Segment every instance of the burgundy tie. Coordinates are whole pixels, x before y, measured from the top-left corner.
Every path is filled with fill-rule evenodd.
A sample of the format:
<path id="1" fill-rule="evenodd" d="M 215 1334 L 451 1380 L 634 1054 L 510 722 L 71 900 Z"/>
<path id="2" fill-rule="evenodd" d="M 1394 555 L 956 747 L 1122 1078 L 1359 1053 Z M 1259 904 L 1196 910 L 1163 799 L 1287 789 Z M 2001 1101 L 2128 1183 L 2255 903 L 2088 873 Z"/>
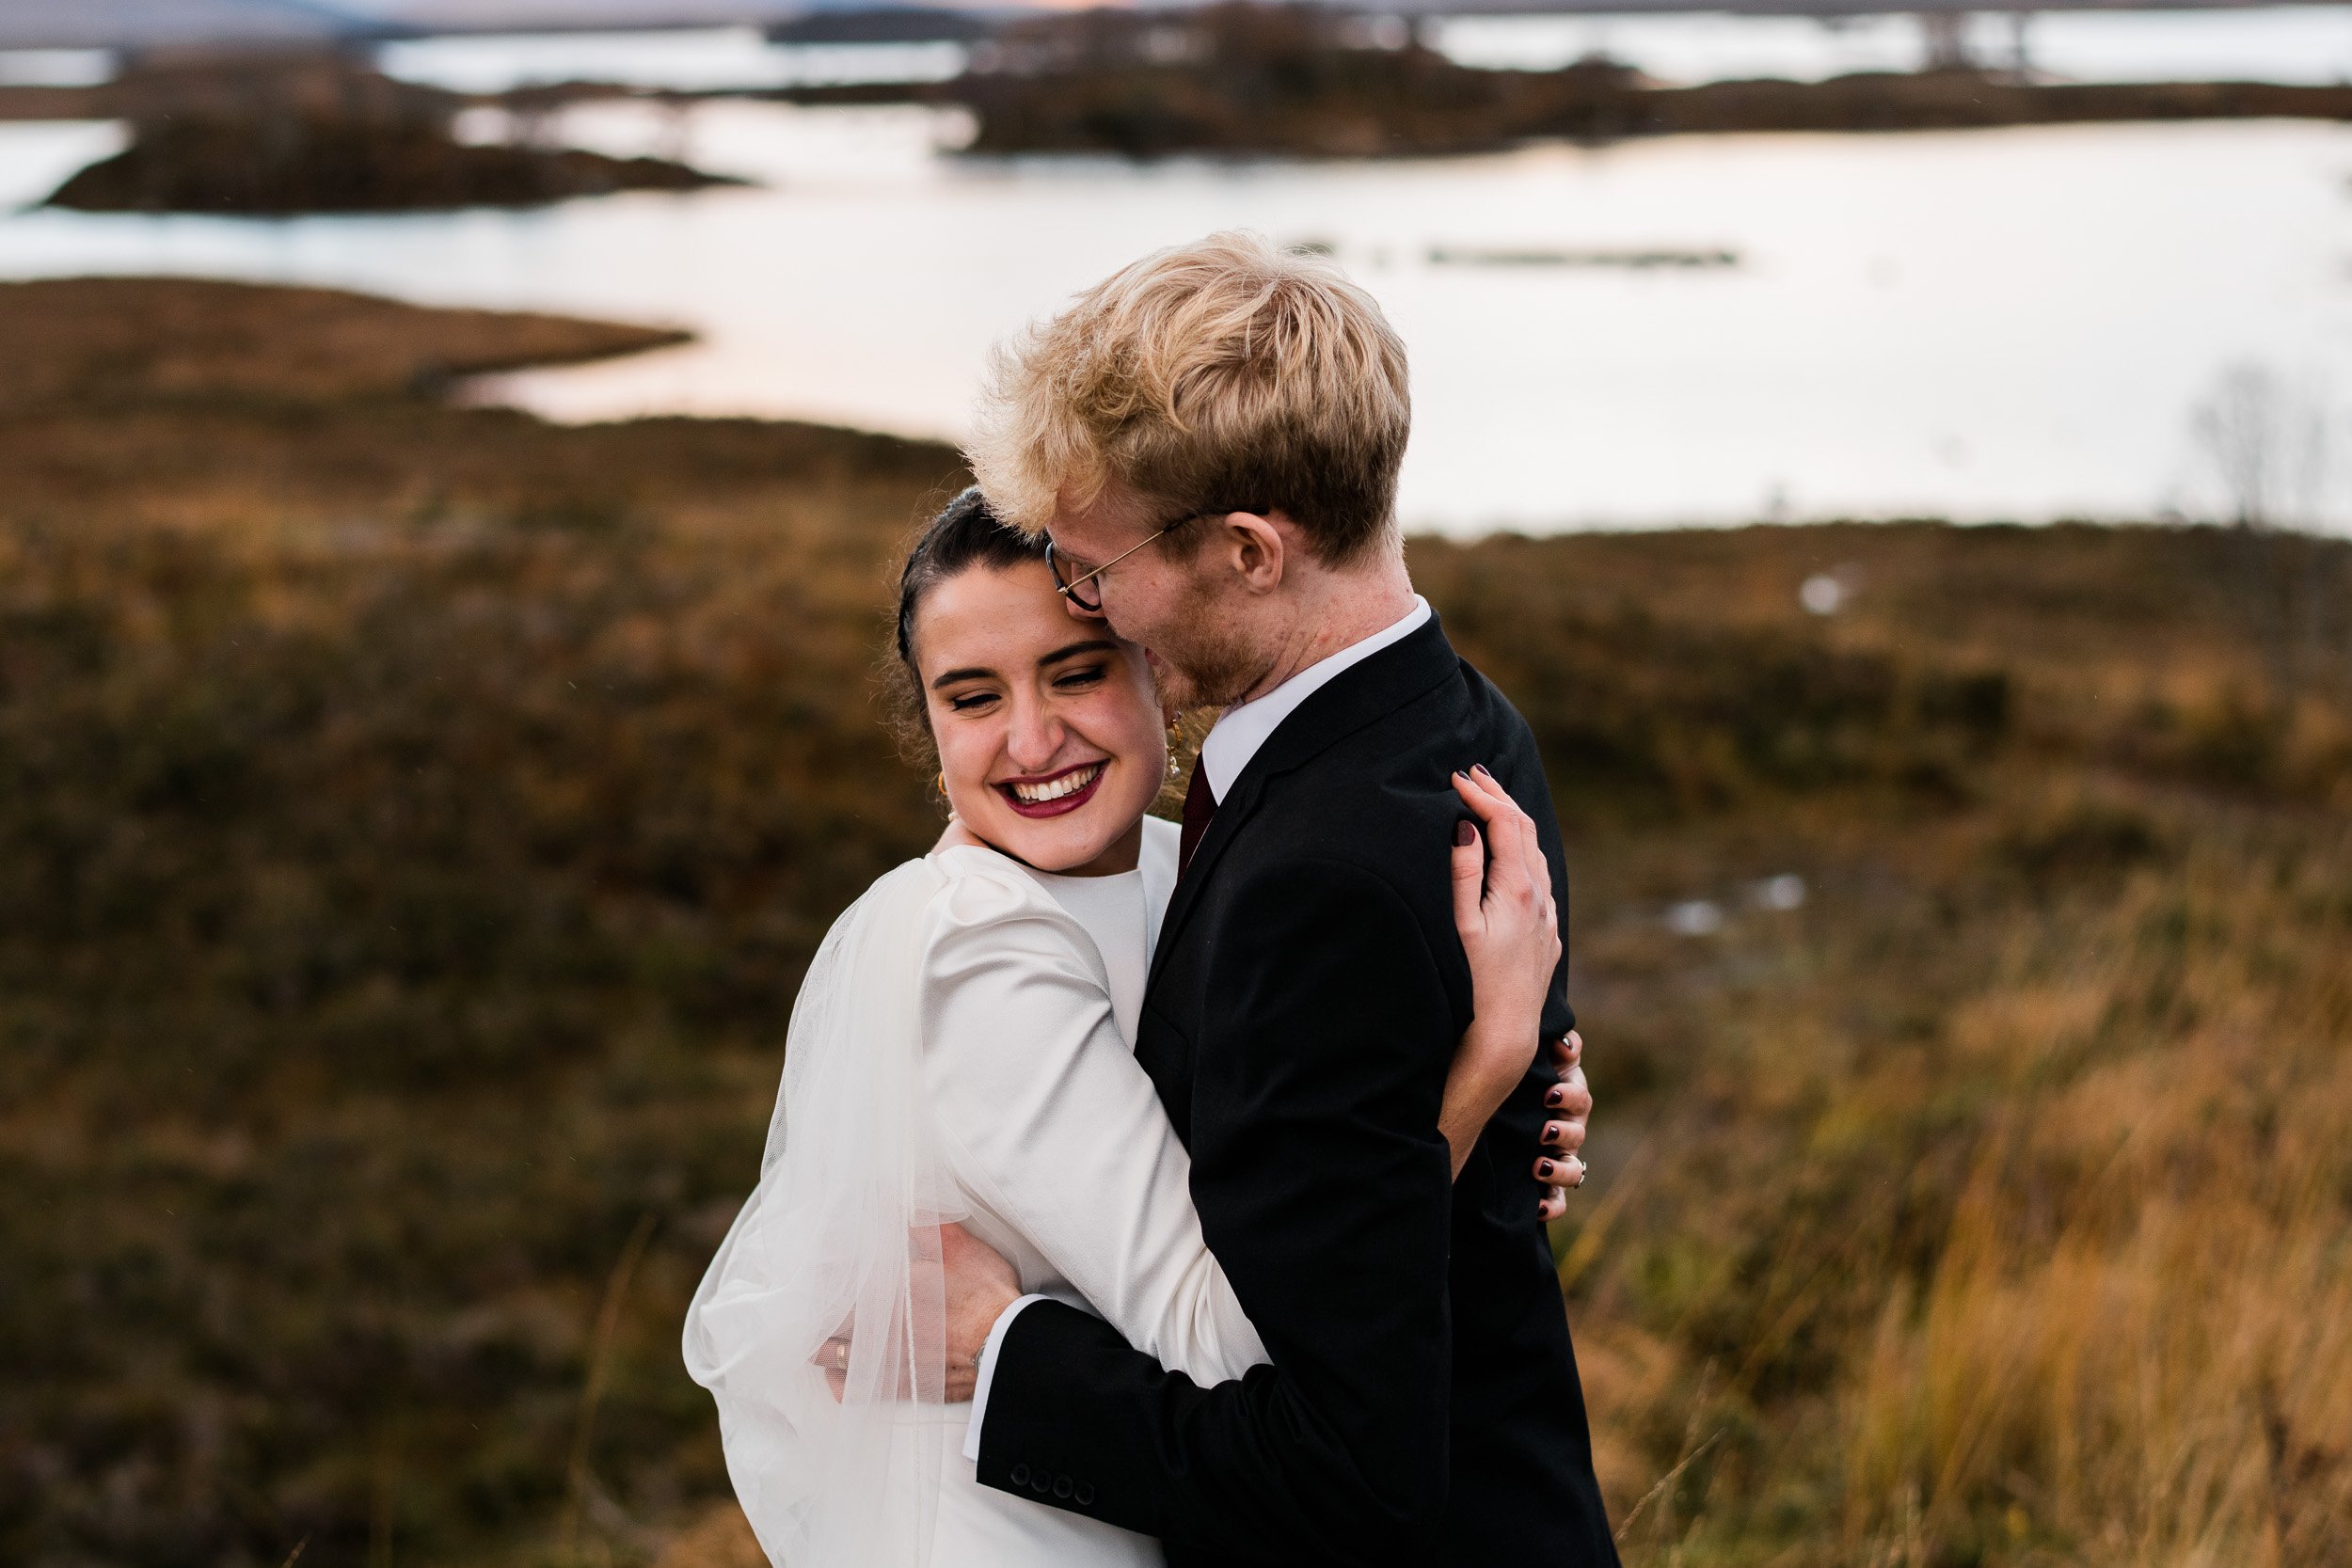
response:
<path id="1" fill-rule="evenodd" d="M 1180 879 L 1188 866 L 1200 841 L 1216 811 L 1216 799 L 1207 778 L 1205 765 L 1196 760 L 1184 805 L 1180 844 L 1179 873 Z"/>

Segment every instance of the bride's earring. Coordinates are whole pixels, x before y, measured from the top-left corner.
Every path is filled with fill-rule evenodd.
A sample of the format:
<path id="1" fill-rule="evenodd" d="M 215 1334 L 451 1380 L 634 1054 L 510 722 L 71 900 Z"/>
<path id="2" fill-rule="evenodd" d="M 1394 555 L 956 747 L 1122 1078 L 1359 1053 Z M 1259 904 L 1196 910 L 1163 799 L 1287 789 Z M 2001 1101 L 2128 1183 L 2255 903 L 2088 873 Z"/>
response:
<path id="1" fill-rule="evenodd" d="M 1182 739 L 1181 731 L 1183 717 L 1182 711 L 1178 710 L 1169 720 L 1167 735 L 1167 782 L 1172 784 L 1181 777 L 1181 768 L 1179 758 Z"/>
<path id="2" fill-rule="evenodd" d="M 941 801 L 946 801 L 949 799 L 945 778 L 944 769 L 935 775 L 935 790 Z"/>

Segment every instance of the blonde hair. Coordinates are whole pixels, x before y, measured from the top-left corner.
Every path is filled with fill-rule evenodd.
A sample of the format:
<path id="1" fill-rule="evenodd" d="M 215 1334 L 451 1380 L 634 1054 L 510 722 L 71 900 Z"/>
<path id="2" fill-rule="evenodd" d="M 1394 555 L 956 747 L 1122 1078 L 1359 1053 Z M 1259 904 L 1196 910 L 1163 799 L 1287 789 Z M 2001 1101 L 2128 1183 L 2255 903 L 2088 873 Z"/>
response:
<path id="1" fill-rule="evenodd" d="M 1393 540 L 1396 480 L 1411 420 L 1405 346 L 1372 298 L 1321 256 L 1279 249 L 1261 236 L 1236 230 L 1157 252 L 1131 264 L 996 351 L 965 456 L 997 515 L 1031 533 L 1043 529 L 1059 506 L 1088 507 L 1112 484 L 1165 509 L 1281 511 L 1301 529 L 1317 557 L 1335 565 L 1362 559 Z"/>

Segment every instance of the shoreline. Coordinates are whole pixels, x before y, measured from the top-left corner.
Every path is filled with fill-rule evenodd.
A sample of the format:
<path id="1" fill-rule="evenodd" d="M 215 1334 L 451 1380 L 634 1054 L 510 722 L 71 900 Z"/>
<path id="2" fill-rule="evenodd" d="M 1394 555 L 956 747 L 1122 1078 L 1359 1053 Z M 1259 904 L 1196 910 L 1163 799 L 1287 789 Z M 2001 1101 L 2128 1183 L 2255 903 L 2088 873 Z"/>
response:
<path id="1" fill-rule="evenodd" d="M 86 275 L 0 279 L 0 327 L 19 348 L 24 372 L 0 390 L 0 421 L 149 412 L 198 415 L 212 409 L 318 409 L 398 404 L 437 420 L 477 420 L 483 429 L 518 419 L 557 443 L 723 433 L 728 438 L 769 435 L 854 452 L 898 451 L 954 470 L 961 462 L 951 436 L 754 412 L 660 411 L 578 420 L 551 419 L 520 403 L 479 398 L 478 384 L 510 374 L 611 364 L 699 341 L 691 330 L 548 312 L 431 306 L 358 290 L 242 279 L 170 276 Z M 1547 522 L 1516 517 L 1461 529 L 1403 520 L 1410 544 L 1450 549 L 1572 539 L 1628 541 L 1881 530 L 2178 534 L 2228 533 L 2228 526 L 2206 519 L 2162 515 L 1958 515 L 1893 511 L 1781 516 L 1695 515 L 1678 519 L 1566 517 Z M 2341 544 L 2344 535 L 2281 528 L 2282 535 Z"/>
<path id="2" fill-rule="evenodd" d="M 959 155 L 1109 153 L 1143 162 L 1172 156 L 1287 157 L 1340 161 L 1460 155 L 1557 140 L 1587 144 L 1658 137 L 1808 131 L 1851 134 L 2097 123 L 2153 123 L 2270 119 L 2352 122 L 2352 84 L 2316 86 L 2219 79 L 2134 83 L 2021 82 L 2003 71 L 1971 69 L 1856 72 L 1810 82 L 1763 77 L 1667 85 L 1601 59 L 1542 71 L 1463 67 L 1420 44 L 1394 50 L 1334 48 L 1327 39 L 1260 35 L 1266 13 L 1212 26 L 1193 64 L 1168 65 L 1125 56 L 1123 40 L 1102 46 L 1104 57 L 1070 62 L 1057 38 L 1036 69 L 971 71 L 947 81 L 676 90 L 575 81 L 489 94 L 452 94 L 410 87 L 329 56 L 278 55 L 183 62 L 87 87 L 0 86 L 0 121 L 122 121 L 153 127 L 199 101 L 217 115 L 224 93 L 266 76 L 287 81 L 326 71 L 439 112 L 491 106 L 532 118 L 579 103 L 621 99 L 672 104 L 736 101 L 831 108 L 910 104 L 966 109 L 977 119 L 977 136 Z M 668 165 L 641 177 L 674 188 L 725 180 Z M 403 126 L 353 121 L 344 139 L 380 144 Z M 560 159 L 573 150 L 502 144 L 466 150 Z M 234 118 L 264 123 L 289 113 L 265 102 L 239 106 Z M 242 155 L 226 147 L 189 154 L 205 165 Z M 596 193 L 590 184 L 557 196 Z"/>
<path id="3" fill-rule="evenodd" d="M 87 88 L 0 88 L 0 119 L 75 112 L 127 123 L 131 138 L 121 150 L 74 170 L 39 204 L 82 211 L 222 214 L 252 216 L 532 207 L 632 190 L 685 191 L 744 182 L 668 159 L 642 156 L 622 158 L 524 136 L 488 143 L 461 136 L 457 118 L 469 101 L 459 95 L 399 81 L 332 53 L 167 59 L 137 62 L 112 82 Z"/>

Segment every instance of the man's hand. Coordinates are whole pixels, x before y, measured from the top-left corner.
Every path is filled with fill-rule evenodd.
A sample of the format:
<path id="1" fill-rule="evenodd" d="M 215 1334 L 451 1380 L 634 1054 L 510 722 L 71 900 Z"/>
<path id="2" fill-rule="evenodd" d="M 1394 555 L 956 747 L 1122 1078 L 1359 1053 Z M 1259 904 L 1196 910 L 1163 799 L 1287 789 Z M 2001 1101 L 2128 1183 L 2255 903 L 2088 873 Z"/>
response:
<path id="1" fill-rule="evenodd" d="M 1539 1217 L 1548 1222 L 1565 1213 L 1565 1190 L 1581 1187 L 1589 1170 L 1580 1152 L 1586 1136 L 1586 1123 L 1594 1102 L 1581 1066 L 1581 1036 L 1573 1031 L 1550 1047 L 1560 1082 L 1546 1092 L 1545 1102 L 1550 1116 L 1539 1138 L 1543 1148 L 1533 1168 L 1536 1180 L 1548 1189 L 1539 1204 Z"/>
<path id="2" fill-rule="evenodd" d="M 946 1352 L 945 1386 L 936 1397 L 947 1403 L 969 1402 L 976 1392 L 978 1360 L 996 1320 L 1020 1295 L 1018 1276 L 1010 1263 L 957 1224 L 947 1224 L 936 1231 L 944 1277 Z M 855 1333 L 854 1320 L 821 1345 L 813 1359 L 824 1372 L 833 1396 L 838 1402 L 844 1395 Z M 923 1398 L 933 1397 L 927 1388 L 919 1391 Z M 901 1386 L 900 1397 L 908 1397 L 911 1391 Z"/>
<path id="3" fill-rule="evenodd" d="M 954 1223 L 941 1227 L 940 1237 L 945 1275 L 946 1402 L 961 1402 L 974 1398 L 979 1359 L 995 1323 L 1021 1294 L 1018 1274 L 1008 1260 Z"/>

